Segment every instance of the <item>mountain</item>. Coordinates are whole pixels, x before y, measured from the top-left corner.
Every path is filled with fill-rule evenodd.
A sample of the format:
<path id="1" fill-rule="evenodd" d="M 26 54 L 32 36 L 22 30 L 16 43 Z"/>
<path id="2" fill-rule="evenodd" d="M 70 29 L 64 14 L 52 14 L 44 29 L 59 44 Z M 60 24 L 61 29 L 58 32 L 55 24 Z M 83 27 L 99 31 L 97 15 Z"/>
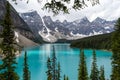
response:
<path id="1" fill-rule="evenodd" d="M 62 39 L 67 38 L 65 37 L 69 34 L 69 30 L 67 28 L 63 27 L 63 25 L 59 20 L 54 22 L 51 18 L 50 16 L 44 16 L 43 19 L 40 15 L 39 17 L 39 14 L 35 11 L 31 12 L 25 13 L 20 13 L 20 15 L 29 26 L 31 29 L 31 30 L 34 34 L 34 36 L 35 34 L 37 39 L 38 37 L 40 41 L 41 40 L 41 36 L 43 40 L 47 42 L 54 42 L 58 40 L 58 39 Z"/>
<path id="2" fill-rule="evenodd" d="M 103 19 L 99 18 L 96 18 L 94 21 L 90 22 L 89 21 L 86 17 L 80 20 L 77 20 L 68 25 L 67 24 L 67 29 L 68 27 L 70 31 L 74 34 L 79 34 L 77 33 L 82 34 L 88 36 L 90 36 L 100 34 L 110 33 L 110 32 L 114 31 L 114 27 L 115 21 L 107 21 Z"/>
<path id="3" fill-rule="evenodd" d="M 110 33 L 114 31 L 114 25 L 116 21 L 115 20 L 113 21 L 108 21 L 104 19 L 100 18 L 99 17 L 94 20 L 95 21 L 90 22 L 87 18 L 88 17 L 84 17 L 81 19 L 76 20 L 72 22 L 67 22 L 69 21 L 65 20 L 62 22 L 58 20 L 54 21 L 52 20 L 50 16 L 46 16 L 42 17 L 35 11 L 32 12 L 22 13 L 20 13 L 20 14 L 23 19 L 29 26 L 32 30 L 32 33 L 33 31 L 34 35 L 36 35 L 40 37 L 40 36 L 42 37 L 44 41 L 49 42 L 54 42 L 62 40 L 62 41 L 65 40 L 71 40 L 78 39 L 90 36 L 97 35 L 101 34 Z"/>
<path id="4" fill-rule="evenodd" d="M 11 15 L 12 19 L 11 17 L 13 24 L 14 28 L 15 26 L 15 31 L 21 35 L 31 40 L 35 41 L 35 38 L 32 32 L 31 31 L 31 30 L 24 20 L 20 17 L 16 10 L 11 6 L 10 12 L 11 10 Z M 6 4 L 6 0 L 0 0 L 0 22 L 2 22 L 3 21 L 6 10 L 6 7 L 5 9 L 6 6 L 5 7 Z M 2 32 L 3 27 L 1 25 L 0 27 L 0 35 Z"/>
<path id="5" fill-rule="evenodd" d="M 105 49 L 110 50 L 111 48 L 111 44 L 112 42 L 111 37 L 113 33 L 114 32 L 110 33 L 104 34 L 92 36 L 80 39 L 72 41 L 71 46 L 70 44 L 71 47 L 80 48 L 94 49 Z"/>
<path id="6" fill-rule="evenodd" d="M 31 11 L 33 12 L 24 13 L 20 13 L 20 15 L 29 26 L 31 30 L 37 39 L 41 41 L 41 40 L 48 41 L 49 43 L 49 38 L 53 39 L 52 38 L 55 40 L 54 37 L 53 38 L 51 34 L 50 36 L 50 32 L 51 32 L 48 27 L 45 26 L 48 24 L 45 24 L 43 18 L 40 17 L 36 11 Z M 50 23 L 51 23 L 50 19 L 49 22 Z"/>
<path id="7" fill-rule="evenodd" d="M 41 17 L 38 15 L 36 11 L 32 11 L 34 12 L 24 13 L 19 15 L 22 17 L 29 27 L 31 31 L 34 35 L 37 42 L 43 42 L 43 40 L 41 36 L 40 36 L 38 32 L 43 29 L 44 26 L 43 25 Z"/>
<path id="8" fill-rule="evenodd" d="M 16 37 L 16 41 L 19 46 L 29 47 L 38 46 L 39 44 L 34 42 L 31 40 L 22 35 L 17 32 L 15 32 Z"/>
<path id="9" fill-rule="evenodd" d="M 81 34 L 88 35 L 90 34 L 86 31 L 88 31 L 90 27 L 90 23 L 88 19 L 86 17 L 82 18 L 82 19 L 71 22 L 72 23 L 66 26 L 73 34 Z"/>

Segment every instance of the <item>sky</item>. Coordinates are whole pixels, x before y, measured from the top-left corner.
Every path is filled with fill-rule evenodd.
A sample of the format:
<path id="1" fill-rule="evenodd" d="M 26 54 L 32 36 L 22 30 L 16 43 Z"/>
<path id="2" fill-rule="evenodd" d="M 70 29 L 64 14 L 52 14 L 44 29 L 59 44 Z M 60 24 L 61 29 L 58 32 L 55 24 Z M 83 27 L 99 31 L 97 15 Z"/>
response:
<path id="1" fill-rule="evenodd" d="M 60 20 L 62 22 L 65 20 L 69 21 L 69 22 L 80 19 L 84 17 L 86 17 L 91 21 L 92 21 L 98 17 L 111 21 L 111 20 L 115 20 L 119 18 L 120 16 L 120 0 L 99 0 L 100 2 L 100 4 L 93 6 L 92 6 L 88 3 L 89 4 L 88 7 L 85 8 L 81 10 L 77 10 L 77 11 L 72 9 L 68 12 L 71 14 L 65 14 L 61 13 L 55 16 L 54 16 L 52 12 L 49 12 L 45 10 L 40 9 L 43 7 L 43 6 L 46 0 L 40 0 L 43 2 L 39 3 L 38 4 L 37 0 L 29 0 L 29 2 L 27 5 L 26 0 L 18 0 L 17 4 L 18 3 L 16 6 L 12 1 L 11 3 L 13 6 L 19 13 L 23 13 L 36 10 L 39 14 L 42 17 L 46 15 L 47 16 L 51 16 L 51 17 L 54 21 L 56 20 Z"/>

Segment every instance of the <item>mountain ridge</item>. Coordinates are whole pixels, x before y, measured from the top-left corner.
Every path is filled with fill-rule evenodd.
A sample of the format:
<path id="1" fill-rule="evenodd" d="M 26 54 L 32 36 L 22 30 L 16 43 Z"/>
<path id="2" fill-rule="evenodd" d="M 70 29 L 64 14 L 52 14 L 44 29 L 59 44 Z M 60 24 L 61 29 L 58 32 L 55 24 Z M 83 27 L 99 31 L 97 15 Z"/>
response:
<path id="1" fill-rule="evenodd" d="M 108 21 L 104 19 L 100 18 L 99 17 L 94 20 L 91 22 L 89 21 L 87 17 L 81 18 L 83 19 L 76 20 L 72 22 L 67 22 L 69 21 L 65 20 L 62 22 L 58 20 L 54 21 L 52 20 L 50 16 L 46 16 L 42 17 L 35 11 L 31 12 L 29 12 L 27 13 L 28 15 L 23 15 L 26 14 L 26 13 L 19 13 L 23 16 L 21 16 L 25 22 L 29 25 L 31 25 L 31 23 L 35 27 L 40 27 L 39 31 L 38 31 L 37 35 L 40 35 L 43 39 L 44 41 L 51 42 L 55 42 L 60 39 L 72 40 L 86 37 L 100 34 L 104 34 L 109 33 L 114 31 L 114 25 L 116 21 L 117 20 L 112 21 Z M 41 22 L 39 23 L 36 22 L 38 21 L 35 21 L 39 18 L 42 20 L 38 20 Z M 34 15 L 34 16 L 39 15 L 39 16 L 35 18 L 35 17 L 29 15 Z M 31 22 L 28 21 L 32 18 L 33 19 L 32 22 Z M 34 25 L 34 24 L 38 24 L 39 26 Z M 27 16 L 27 20 L 26 18 Z"/>
<path id="2" fill-rule="evenodd" d="M 112 41 L 112 37 L 110 36 L 112 36 L 114 32 L 110 33 L 104 34 L 92 36 L 80 39 L 72 41 L 70 45 L 70 47 L 76 48 L 80 48 L 91 49 L 102 49 L 111 50 L 111 47 L 112 43 L 111 45 Z"/>
<path id="3" fill-rule="evenodd" d="M 31 42 L 36 40 L 35 39 L 33 33 L 32 34 L 31 30 L 26 22 L 21 18 L 17 12 L 12 6 L 11 4 L 10 6 L 10 10 L 11 14 L 10 12 L 12 18 L 11 19 L 11 20 L 13 24 L 11 24 L 15 27 L 14 30 L 15 34 L 16 32 L 20 34 L 19 36 L 18 34 L 18 38 L 17 36 L 14 36 L 18 39 L 16 39 L 17 41 L 15 42 L 18 42 L 20 38 L 19 37 L 21 35 L 22 36 L 21 38 L 22 40 L 24 36 L 24 39 L 27 39 L 25 40 L 30 42 L 31 40 Z M 0 0 L 0 22 L 2 23 L 6 12 L 6 6 L 7 0 Z M 2 34 L 3 28 L 3 27 L 4 26 L 0 25 L 0 34 Z M 23 46 L 26 46 L 24 43 Z M 1 35 L 0 38 L 2 38 Z"/>

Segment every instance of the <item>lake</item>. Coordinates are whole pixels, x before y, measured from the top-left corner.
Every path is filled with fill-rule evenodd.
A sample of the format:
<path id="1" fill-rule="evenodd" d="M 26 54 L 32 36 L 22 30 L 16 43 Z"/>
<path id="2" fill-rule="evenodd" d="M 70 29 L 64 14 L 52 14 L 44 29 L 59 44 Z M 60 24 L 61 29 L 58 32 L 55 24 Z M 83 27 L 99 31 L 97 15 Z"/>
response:
<path id="1" fill-rule="evenodd" d="M 70 48 L 69 46 L 70 44 L 44 44 L 44 45 L 36 47 L 29 48 L 25 49 L 27 52 L 29 68 L 31 73 L 31 80 L 47 80 L 46 77 L 46 73 L 45 73 L 47 70 L 46 65 L 47 59 L 50 55 L 51 57 L 52 51 L 52 47 L 53 45 L 55 46 L 55 50 L 57 59 L 57 61 L 59 61 L 61 65 L 61 78 L 62 78 L 61 80 L 63 79 L 63 76 L 64 74 L 68 76 L 70 80 L 77 80 L 78 76 L 78 68 L 79 60 L 80 50 L 75 48 Z M 112 53 L 107 51 L 100 50 L 96 50 L 97 59 L 98 69 L 99 67 L 104 65 L 105 70 L 105 74 L 106 78 L 108 78 L 109 79 L 111 71 L 111 59 Z M 22 71 L 23 67 L 24 51 L 22 51 L 22 54 L 17 58 L 17 62 L 18 62 L 17 68 L 16 70 L 19 75 L 21 79 L 19 80 L 22 80 L 23 70 Z M 87 68 L 88 70 L 89 75 L 91 70 L 92 56 L 92 50 L 85 49 L 84 52 L 85 52 Z"/>

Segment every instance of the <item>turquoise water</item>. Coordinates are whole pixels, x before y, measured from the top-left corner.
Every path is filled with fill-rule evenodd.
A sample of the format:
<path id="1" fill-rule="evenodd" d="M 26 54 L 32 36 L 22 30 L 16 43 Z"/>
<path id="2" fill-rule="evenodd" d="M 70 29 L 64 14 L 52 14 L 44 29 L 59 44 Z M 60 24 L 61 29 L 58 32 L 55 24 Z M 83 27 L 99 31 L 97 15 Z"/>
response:
<path id="1" fill-rule="evenodd" d="M 31 80 L 46 80 L 46 74 L 45 72 L 47 71 L 46 64 L 47 58 L 51 55 L 52 51 L 52 45 L 56 46 L 55 47 L 56 52 L 57 60 L 60 61 L 61 67 L 61 77 L 62 79 L 64 74 L 65 74 L 70 77 L 68 78 L 71 80 L 77 80 L 78 71 L 77 68 L 78 70 L 79 58 L 79 53 L 80 53 L 79 49 L 74 49 L 69 47 L 69 44 L 44 44 L 44 45 L 37 47 L 26 49 L 28 53 L 28 61 L 31 74 Z M 111 52 L 101 50 L 97 50 L 96 52 L 97 56 L 98 66 L 99 67 L 103 65 L 104 65 L 105 70 L 105 74 L 106 78 L 109 78 L 110 77 L 111 69 L 111 61 L 110 59 L 112 54 L 111 53 Z M 23 54 L 25 52 L 22 52 L 22 53 L 17 59 L 18 65 L 17 70 L 16 70 L 20 76 L 21 80 L 22 80 L 22 78 L 23 70 L 22 72 L 23 66 L 23 62 L 24 54 Z M 88 71 L 90 73 L 92 58 L 92 50 L 85 50 L 86 59 Z"/>

